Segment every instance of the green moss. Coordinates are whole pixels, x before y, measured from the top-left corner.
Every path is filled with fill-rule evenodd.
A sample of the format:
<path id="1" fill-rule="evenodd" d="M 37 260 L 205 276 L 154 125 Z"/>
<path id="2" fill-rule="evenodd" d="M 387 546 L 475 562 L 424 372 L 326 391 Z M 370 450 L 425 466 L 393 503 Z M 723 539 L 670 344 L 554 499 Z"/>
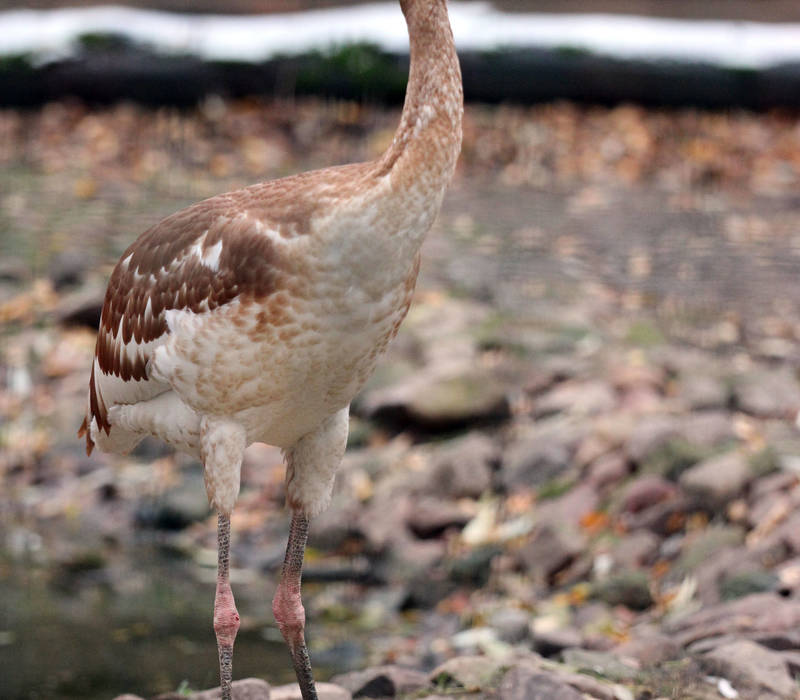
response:
<path id="1" fill-rule="evenodd" d="M 776 471 L 780 468 L 780 459 L 778 454 L 774 448 L 768 446 L 749 456 L 748 462 L 751 470 L 758 478 Z"/>
<path id="2" fill-rule="evenodd" d="M 537 490 L 537 495 L 540 500 L 548 500 L 557 498 L 569 491 L 575 483 L 572 480 L 560 478 L 554 478 L 541 485 Z"/>
<path id="3" fill-rule="evenodd" d="M 626 340 L 628 343 L 642 347 L 651 347 L 659 345 L 665 342 L 665 337 L 660 328 L 650 321 L 646 320 L 639 320 L 633 322 L 629 327 L 626 336 Z"/>
<path id="4" fill-rule="evenodd" d="M 641 465 L 643 472 L 659 474 L 671 480 L 677 480 L 684 471 L 702 460 L 711 456 L 714 452 L 708 448 L 699 446 L 682 438 L 673 438 L 657 448 L 646 457 Z"/>

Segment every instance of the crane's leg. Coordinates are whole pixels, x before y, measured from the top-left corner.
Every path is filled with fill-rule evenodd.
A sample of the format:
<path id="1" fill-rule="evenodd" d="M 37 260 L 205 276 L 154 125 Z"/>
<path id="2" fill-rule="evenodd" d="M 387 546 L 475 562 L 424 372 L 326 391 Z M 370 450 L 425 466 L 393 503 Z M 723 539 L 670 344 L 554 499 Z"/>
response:
<path id="1" fill-rule="evenodd" d="M 230 515 L 219 512 L 218 517 L 218 569 L 214 608 L 214 628 L 217 641 L 220 669 L 221 700 L 231 700 L 233 649 L 235 639 L 239 626 L 239 618 L 229 581 L 230 521 Z"/>
<path id="2" fill-rule="evenodd" d="M 231 700 L 233 646 L 239 626 L 239 619 L 229 581 L 230 543 L 231 524 L 229 519 L 240 489 L 240 469 L 246 443 L 246 434 L 243 427 L 232 421 L 204 416 L 200 422 L 200 454 L 204 464 L 204 480 L 210 503 L 218 512 L 218 564 L 213 621 L 219 656 L 221 694 L 222 700 Z"/>
<path id="3" fill-rule="evenodd" d="M 274 616 L 281 632 L 288 645 L 303 700 L 318 700 L 313 678 L 308 650 L 304 637 L 305 613 L 301 598 L 301 576 L 308 531 L 308 519 L 300 510 L 293 510 L 287 547 L 279 584 L 272 605 Z"/>
<path id="4" fill-rule="evenodd" d="M 289 648 L 303 700 L 317 700 L 308 651 L 304 636 L 305 612 L 301 598 L 301 576 L 310 518 L 322 511 L 330 501 L 336 471 L 341 463 L 347 440 L 349 407 L 345 407 L 325 420 L 314 430 L 304 436 L 290 449 L 286 450 L 287 468 L 287 501 L 292 511 L 292 516 L 286 553 L 279 583 L 272 605 L 276 621 Z"/>

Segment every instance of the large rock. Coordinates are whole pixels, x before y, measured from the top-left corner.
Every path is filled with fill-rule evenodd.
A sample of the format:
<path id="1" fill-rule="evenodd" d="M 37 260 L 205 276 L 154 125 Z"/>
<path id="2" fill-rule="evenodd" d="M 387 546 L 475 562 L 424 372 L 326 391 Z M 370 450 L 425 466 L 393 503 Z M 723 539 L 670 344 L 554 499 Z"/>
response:
<path id="1" fill-rule="evenodd" d="M 232 700 L 289 700 L 289 697 L 283 698 L 274 694 L 276 689 L 271 689 L 269 684 L 264 680 L 253 678 L 248 678 L 232 682 Z M 202 691 L 191 693 L 187 695 L 182 693 L 170 693 L 157 696 L 152 700 L 220 700 L 222 691 L 218 687 Z M 340 700 L 331 696 L 329 700 Z M 296 698 L 300 698 L 299 691 Z"/>
<path id="2" fill-rule="evenodd" d="M 318 700 L 352 700 L 352 694 L 346 689 L 332 683 L 315 683 L 316 687 Z M 300 689 L 297 683 L 293 683 L 272 688 L 269 700 L 302 700 Z"/>
<path id="3" fill-rule="evenodd" d="M 577 531 L 572 528 L 560 527 L 548 523 L 536 528 L 527 542 L 517 552 L 518 557 L 531 576 L 540 581 L 546 582 L 551 580 L 553 576 L 566 567 L 578 556 L 582 553 L 585 545 L 585 538 Z"/>
<path id="4" fill-rule="evenodd" d="M 492 684 L 502 671 L 502 664 L 498 661 L 482 656 L 459 656 L 448 660 L 433 670 L 429 675 L 429 682 L 435 686 L 452 690 L 462 690 L 468 692 L 475 692 Z"/>
<path id="5" fill-rule="evenodd" d="M 503 486 L 509 491 L 539 486 L 563 475 L 570 465 L 572 455 L 586 428 L 571 420 L 560 417 L 541 421 L 524 429 L 510 443 L 504 454 L 501 476 Z"/>
<path id="6" fill-rule="evenodd" d="M 361 409 L 374 420 L 392 423 L 414 423 L 425 429 L 440 430 L 462 426 L 474 421 L 497 421 L 509 416 L 508 386 L 491 372 L 482 368 L 465 367 L 453 372 L 433 369 L 426 372 L 422 371 L 400 384 L 369 392 L 360 403 Z"/>
<path id="7" fill-rule="evenodd" d="M 763 697 L 764 691 L 771 693 L 778 698 L 795 698 L 797 694 L 797 685 L 789 673 L 786 662 L 781 655 L 749 640 L 737 640 L 716 648 L 699 659 L 701 664 L 710 673 L 727 678 L 743 697 Z"/>
<path id="8" fill-rule="evenodd" d="M 544 416 L 559 413 L 569 413 L 579 416 L 588 416 L 612 411 L 616 404 L 616 396 L 612 387 L 603 380 L 593 380 L 584 382 L 565 382 L 552 389 L 535 401 L 533 412 L 535 416 Z"/>
<path id="9" fill-rule="evenodd" d="M 559 680 L 552 674 L 541 672 L 522 666 L 511 668 L 503 677 L 498 690 L 498 700 L 583 700 L 583 695 L 569 685 Z"/>
<path id="10" fill-rule="evenodd" d="M 741 494 L 753 478 L 753 473 L 745 457 L 737 452 L 731 452 L 705 460 L 686 470 L 680 477 L 680 484 L 689 493 L 708 500 L 715 505 L 722 505 Z"/>
<path id="11" fill-rule="evenodd" d="M 333 683 L 346 689 L 351 693 L 353 698 L 385 698 L 411 694 L 428 685 L 428 675 L 422 672 L 397 666 L 388 665 L 359 671 L 355 671 L 339 675 L 331 679 Z"/>
<path id="12" fill-rule="evenodd" d="M 427 491 L 434 495 L 451 498 L 460 498 L 464 497 L 477 498 L 490 488 L 493 468 L 500 458 L 499 449 L 489 437 L 482 433 L 474 432 L 464 437 L 447 443 L 438 449 L 432 456 L 427 485 Z"/>
<path id="13" fill-rule="evenodd" d="M 699 611 L 667 622 L 664 627 L 665 632 L 681 645 L 685 646 L 702 639 L 730 634 L 753 636 L 758 635 L 775 635 L 800 628 L 800 600 L 785 598 L 773 593 L 759 593 L 703 608 Z"/>
<path id="14" fill-rule="evenodd" d="M 800 408 L 800 387 L 793 373 L 789 368 L 773 370 L 755 370 L 737 378 L 734 388 L 734 396 L 737 406 L 743 411 L 760 417 L 771 418 L 794 418 Z"/>

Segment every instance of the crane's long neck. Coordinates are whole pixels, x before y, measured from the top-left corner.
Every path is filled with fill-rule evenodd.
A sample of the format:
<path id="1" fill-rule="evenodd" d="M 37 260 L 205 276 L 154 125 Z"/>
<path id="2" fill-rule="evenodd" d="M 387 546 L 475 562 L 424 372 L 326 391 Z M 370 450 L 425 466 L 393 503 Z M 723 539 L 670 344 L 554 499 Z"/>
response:
<path id="1" fill-rule="evenodd" d="M 379 171 L 390 174 L 395 187 L 412 199 L 435 201 L 436 210 L 445 188 L 452 176 L 461 145 L 463 101 L 461 74 L 447 13 L 445 0 L 400 0 L 407 21 L 410 41 L 410 70 L 405 102 L 400 123 L 391 145 L 378 163 Z"/>

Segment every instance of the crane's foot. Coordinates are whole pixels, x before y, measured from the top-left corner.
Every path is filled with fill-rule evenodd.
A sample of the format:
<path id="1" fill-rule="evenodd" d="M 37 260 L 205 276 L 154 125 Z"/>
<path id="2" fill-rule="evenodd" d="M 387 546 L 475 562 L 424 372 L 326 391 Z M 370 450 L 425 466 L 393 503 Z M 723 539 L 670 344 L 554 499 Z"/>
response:
<path id="1" fill-rule="evenodd" d="M 308 649 L 304 638 L 305 614 L 300 591 L 302 567 L 308 531 L 308 520 L 305 515 L 295 512 L 292 518 L 287 549 L 280 581 L 273 602 L 272 608 L 276 621 L 289 649 L 303 700 L 318 700 L 312 672 Z"/>
<path id="2" fill-rule="evenodd" d="M 239 628 L 240 620 L 229 583 L 229 556 L 230 534 L 230 519 L 228 515 L 220 514 L 218 518 L 218 575 L 214 607 L 214 628 L 217 641 L 220 669 L 220 683 L 222 700 L 231 700 L 233 649 L 235 638 Z"/>

